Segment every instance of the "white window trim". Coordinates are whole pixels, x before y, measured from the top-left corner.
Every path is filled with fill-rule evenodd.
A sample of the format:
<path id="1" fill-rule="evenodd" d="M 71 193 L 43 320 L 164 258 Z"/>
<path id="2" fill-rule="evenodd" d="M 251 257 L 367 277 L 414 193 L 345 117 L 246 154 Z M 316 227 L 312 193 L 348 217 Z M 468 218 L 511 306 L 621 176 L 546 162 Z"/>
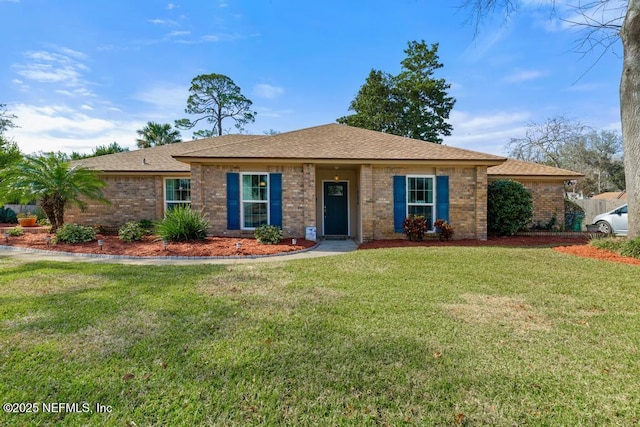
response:
<path id="1" fill-rule="evenodd" d="M 429 203 L 409 203 L 409 186 L 410 178 L 430 178 L 432 181 L 432 187 L 433 195 L 432 200 L 431 207 L 433 222 L 435 222 L 436 218 L 436 197 L 437 193 L 436 188 L 436 175 L 406 175 L 406 208 L 405 217 L 408 217 L 409 213 L 409 206 L 429 206 Z M 435 233 L 435 229 L 431 223 L 432 226 L 430 230 L 427 231 L 430 233 Z"/>
<path id="2" fill-rule="evenodd" d="M 244 223 L 245 219 L 244 212 L 244 202 L 265 203 L 267 206 L 267 224 L 271 224 L 270 215 L 270 174 L 267 172 L 240 172 L 240 183 L 239 187 L 240 193 L 240 212 L 241 230 L 255 230 L 257 227 L 245 227 Z M 243 183 L 243 177 L 247 175 L 251 176 L 256 175 L 266 175 L 267 191 L 267 200 L 244 200 Z"/>
<path id="3" fill-rule="evenodd" d="M 192 178 L 183 176 L 181 177 L 177 176 L 179 177 L 164 177 L 163 180 L 163 197 L 164 201 L 163 202 L 164 212 L 166 213 L 168 210 L 168 203 L 188 203 L 191 207 L 191 200 L 187 201 L 182 201 L 168 200 L 167 197 L 167 187 L 166 185 L 168 180 L 184 179 L 189 180 L 190 184 L 191 184 L 191 179 Z M 189 191 L 191 192 L 191 185 Z"/>

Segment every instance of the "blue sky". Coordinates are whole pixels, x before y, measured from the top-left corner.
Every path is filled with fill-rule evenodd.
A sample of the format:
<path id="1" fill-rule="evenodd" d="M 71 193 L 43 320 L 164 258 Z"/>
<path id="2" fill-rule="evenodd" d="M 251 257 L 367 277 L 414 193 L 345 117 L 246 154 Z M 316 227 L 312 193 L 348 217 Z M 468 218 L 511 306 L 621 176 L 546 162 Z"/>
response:
<path id="1" fill-rule="evenodd" d="M 18 128 L 8 131 L 25 154 L 40 151 L 90 152 L 95 146 L 116 143 L 134 149 L 137 130 L 150 121 L 173 124 L 174 119 L 183 118 L 191 79 L 199 74 L 217 73 L 229 76 L 253 102 L 257 121 L 246 128 L 249 133 L 260 134 L 270 129 L 282 132 L 329 123 L 348 112 L 348 106 L 372 68 L 397 74 L 408 40 L 424 40 L 428 43 L 439 43 L 439 57 L 444 66 L 436 75 L 451 84 L 450 94 L 457 99 L 450 121 L 454 128 L 453 135 L 445 138 L 444 144 L 502 155 L 508 139 L 522 136 L 528 123 L 563 114 L 599 129 L 620 130 L 618 91 L 623 50 L 618 44 L 597 61 L 600 51 L 583 56 L 573 51 L 581 33 L 551 16 L 544 0 L 526 0 L 518 14 L 505 23 L 500 15 L 485 24 L 476 37 L 472 26 L 466 25 L 467 11 L 457 9 L 458 1 L 411 0 L 379 1 L 206 0 L 142 1 L 0 0 L 2 52 L 0 59 L 0 99 L 17 118 Z M 190 140 L 192 131 L 182 131 L 183 140 Z M 222 125 L 233 130 L 230 120 Z"/>

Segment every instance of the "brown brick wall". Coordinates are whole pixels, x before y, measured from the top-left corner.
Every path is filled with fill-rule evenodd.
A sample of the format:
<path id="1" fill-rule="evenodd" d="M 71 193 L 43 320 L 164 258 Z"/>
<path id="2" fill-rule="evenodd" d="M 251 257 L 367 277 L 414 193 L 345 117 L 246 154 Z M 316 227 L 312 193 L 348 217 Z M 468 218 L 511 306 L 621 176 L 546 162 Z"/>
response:
<path id="1" fill-rule="evenodd" d="M 455 227 L 454 238 L 459 239 L 465 238 L 486 239 L 486 188 L 487 184 L 486 167 L 478 168 L 373 168 L 372 173 L 371 185 L 373 194 L 373 239 L 380 239 L 404 238 L 404 234 L 394 232 L 393 227 L 394 222 L 393 213 L 393 175 L 449 175 L 450 204 L 449 223 Z M 363 239 L 367 240 L 368 236 L 364 231 L 365 220 L 363 217 Z"/>
<path id="2" fill-rule="evenodd" d="M 163 214 L 164 195 L 163 190 L 163 177 L 159 176 L 143 177 L 120 177 L 109 176 L 101 178 L 108 184 L 103 191 L 105 196 L 112 204 L 106 205 L 93 201 L 87 201 L 87 209 L 82 213 L 78 207 L 67 208 L 65 215 L 65 222 L 87 225 L 101 225 L 111 227 L 117 227 L 129 221 L 145 219 L 154 220 L 161 218 Z"/>
<path id="3" fill-rule="evenodd" d="M 208 165 L 200 165 L 192 170 L 192 206 L 206 213 L 210 221 L 209 233 L 213 235 L 242 236 L 252 236 L 254 232 L 247 230 L 227 230 L 227 207 L 226 203 L 227 193 L 226 185 L 228 172 L 282 173 L 282 186 L 283 230 L 285 237 L 303 237 L 305 233 L 305 226 L 315 226 L 315 204 L 308 210 L 307 205 L 316 199 L 306 193 L 305 188 L 315 188 L 314 179 L 313 167 L 304 166 L 259 166 L 239 167 Z"/>
<path id="4" fill-rule="evenodd" d="M 522 181 L 522 183 L 532 194 L 534 213 L 532 224 L 535 225 L 539 223 L 544 226 L 550 221 L 555 213 L 558 225 L 562 226 L 564 223 L 564 182 L 542 181 Z"/>

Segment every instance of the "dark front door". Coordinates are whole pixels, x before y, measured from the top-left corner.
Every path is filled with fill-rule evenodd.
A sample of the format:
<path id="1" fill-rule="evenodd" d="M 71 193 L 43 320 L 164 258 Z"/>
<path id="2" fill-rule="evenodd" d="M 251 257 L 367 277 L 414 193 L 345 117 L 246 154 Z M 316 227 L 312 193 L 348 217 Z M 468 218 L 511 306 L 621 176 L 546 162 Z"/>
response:
<path id="1" fill-rule="evenodd" d="M 347 192 L 348 188 L 347 182 L 324 182 L 324 235 L 334 235 L 347 236 L 349 232 L 348 227 L 348 196 Z"/>

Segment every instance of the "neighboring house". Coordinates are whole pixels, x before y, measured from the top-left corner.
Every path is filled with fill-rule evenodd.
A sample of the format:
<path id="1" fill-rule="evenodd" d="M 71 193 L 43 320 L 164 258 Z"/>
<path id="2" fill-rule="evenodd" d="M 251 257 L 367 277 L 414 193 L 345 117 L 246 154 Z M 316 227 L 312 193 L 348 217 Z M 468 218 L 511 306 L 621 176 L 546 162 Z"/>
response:
<path id="1" fill-rule="evenodd" d="M 539 164 L 526 162 L 512 159 L 508 159 L 503 164 L 489 168 L 488 173 L 488 183 L 502 179 L 511 179 L 521 182 L 532 194 L 534 210 L 533 224 L 547 224 L 555 214 L 558 225 L 563 225 L 565 209 L 564 205 L 565 193 L 565 182 L 575 180 L 585 175 L 567 170 Z"/>
<path id="2" fill-rule="evenodd" d="M 282 226 L 286 237 L 303 237 L 308 227 L 316 227 L 318 236 L 349 236 L 359 241 L 403 237 L 402 222 L 409 213 L 425 215 L 431 227 L 436 219 L 445 219 L 456 228 L 455 238 L 486 239 L 487 169 L 503 164 L 506 158 L 337 124 L 330 124 L 270 136 L 229 135 L 85 159 L 75 162 L 99 171 L 108 184 L 104 194 L 113 204 L 106 206 L 89 202 L 89 208 L 84 214 L 73 208 L 67 215 L 68 222 L 117 226 L 131 220 L 162 218 L 165 211 L 178 204 L 187 204 L 209 215 L 211 235 L 234 236 L 249 234 L 259 225 L 266 223 Z"/>
<path id="3" fill-rule="evenodd" d="M 628 199 L 626 190 L 619 192 L 607 192 L 601 193 L 593 196 L 589 199 L 596 200 L 615 200 L 621 204 L 626 203 Z"/>

